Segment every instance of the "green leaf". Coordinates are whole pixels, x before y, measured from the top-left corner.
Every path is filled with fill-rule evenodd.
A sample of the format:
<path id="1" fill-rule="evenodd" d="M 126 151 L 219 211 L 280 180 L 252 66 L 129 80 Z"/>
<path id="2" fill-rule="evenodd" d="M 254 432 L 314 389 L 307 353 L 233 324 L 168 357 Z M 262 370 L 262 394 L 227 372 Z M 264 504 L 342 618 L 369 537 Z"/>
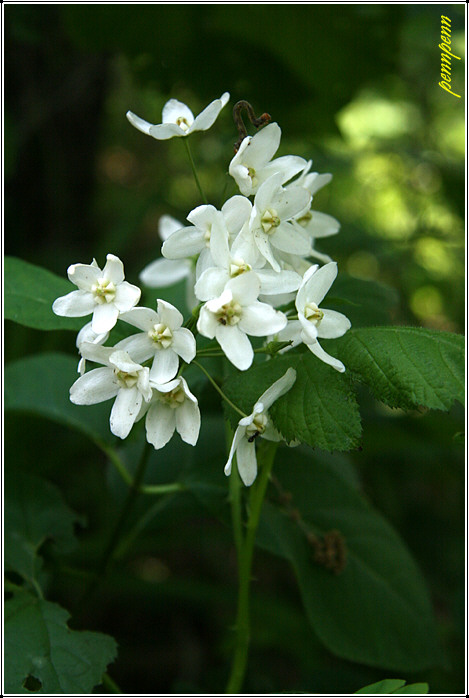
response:
<path id="1" fill-rule="evenodd" d="M 395 679 L 386 679 L 367 686 L 355 692 L 355 694 L 396 694 L 400 693 L 425 694 L 429 692 L 429 686 L 425 683 L 420 683 L 405 685 L 405 680 Z"/>
<path id="2" fill-rule="evenodd" d="M 71 630 L 67 625 L 69 614 L 57 604 L 36 598 L 29 594 L 22 592 L 5 602 L 5 693 L 30 693 L 27 686 L 32 683 L 38 688 L 35 692 L 44 694 L 91 693 L 93 687 L 99 684 L 108 664 L 116 658 L 117 648 L 114 639 L 101 633 Z"/>
<path id="3" fill-rule="evenodd" d="M 329 650 L 344 659 L 396 671 L 417 671 L 427 669 L 441 661 L 433 615 L 426 588 L 414 561 L 402 541 L 391 527 L 343 477 L 329 467 L 327 461 L 311 460 L 304 452 L 292 450 L 287 454 L 280 451 L 273 471 L 284 492 L 291 494 L 291 507 L 299 512 L 308 531 L 319 537 L 332 530 L 340 532 L 346 547 L 346 565 L 342 572 L 334 574 L 314 560 L 314 549 L 307 539 L 304 531 L 287 511 L 272 503 L 265 502 L 258 535 L 258 545 L 290 561 L 296 575 L 306 613 L 315 633 Z"/>
<path id="4" fill-rule="evenodd" d="M 79 330 L 87 321 L 82 318 L 69 318 L 56 316 L 52 310 L 52 305 L 55 299 L 77 289 L 68 280 L 58 276 L 47 270 L 14 257 L 6 257 L 4 261 L 4 310 L 5 318 L 25 326 L 42 330 Z"/>
<path id="5" fill-rule="evenodd" d="M 325 450 L 349 450 L 357 445 L 361 432 L 360 416 L 354 394 L 351 389 L 349 377 L 336 371 L 319 360 L 308 351 L 301 353 L 289 352 L 272 360 L 254 366 L 246 372 L 237 372 L 231 376 L 225 384 L 224 389 L 229 398 L 249 415 L 260 395 L 291 366 L 297 370 L 296 382 L 288 393 L 273 404 L 270 413 L 275 426 L 288 442 L 296 439 L 315 447 L 319 447 Z M 233 412 L 228 412 L 234 426 L 240 418 Z"/>
<path id="6" fill-rule="evenodd" d="M 376 327 L 372 328 L 352 330 L 336 342 L 337 352 L 348 370 L 361 381 L 369 386 L 376 398 L 393 407 L 409 408 L 423 406 L 434 409 L 448 410 L 456 399 L 464 403 L 464 336 L 429 329 L 406 327 Z"/>
<path id="7" fill-rule="evenodd" d="M 93 440 L 109 442 L 111 438 L 109 427 L 110 402 L 87 406 L 80 406 L 72 404 L 69 399 L 69 390 L 74 381 L 78 378 L 76 358 L 61 353 L 50 353 L 33 356 L 10 363 L 5 370 L 5 398 L 4 405 L 6 410 L 20 411 L 44 417 L 82 432 Z"/>
<path id="8" fill-rule="evenodd" d="M 79 521 L 79 517 L 65 504 L 59 490 L 53 485 L 38 477 L 16 471 L 14 477 L 8 477 L 6 484 L 5 511 L 5 568 L 14 571 L 29 580 L 35 579 L 37 572 L 37 557 L 39 549 L 46 540 L 52 539 L 57 549 L 63 552 L 71 550 L 75 544 L 73 528 L 75 522 Z"/>

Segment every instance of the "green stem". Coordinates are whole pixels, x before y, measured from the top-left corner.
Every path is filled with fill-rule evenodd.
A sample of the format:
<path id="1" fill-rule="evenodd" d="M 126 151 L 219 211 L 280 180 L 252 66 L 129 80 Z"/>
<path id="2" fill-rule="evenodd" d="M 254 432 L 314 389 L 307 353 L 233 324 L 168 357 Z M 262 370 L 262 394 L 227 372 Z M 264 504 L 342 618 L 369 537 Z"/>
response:
<path id="1" fill-rule="evenodd" d="M 113 679 L 108 675 L 110 674 L 105 673 L 102 678 L 102 683 L 103 687 L 107 689 L 107 693 L 123 694 L 123 692 Z"/>
<path id="2" fill-rule="evenodd" d="M 239 414 L 243 417 L 248 416 L 238 408 L 224 393 L 211 376 L 201 364 L 195 360 L 191 362 L 196 365 L 207 377 L 213 386 L 224 400 Z"/>
<path id="3" fill-rule="evenodd" d="M 197 173 L 192 155 L 188 141 L 188 137 L 183 137 L 182 139 L 184 143 L 186 150 L 190 163 L 194 177 L 196 183 L 203 201 L 207 205 L 208 201 L 201 186 Z"/>
<path id="4" fill-rule="evenodd" d="M 241 552 L 238 574 L 239 583 L 237 615 L 235 627 L 236 637 L 234 654 L 231 673 L 226 690 L 226 694 L 236 694 L 240 693 L 246 669 L 250 637 L 250 585 L 254 547 L 262 506 L 274 461 L 276 451 L 278 443 L 264 441 L 257 454 L 259 471 L 258 477 L 250 492 L 250 508 L 245 537 Z"/>

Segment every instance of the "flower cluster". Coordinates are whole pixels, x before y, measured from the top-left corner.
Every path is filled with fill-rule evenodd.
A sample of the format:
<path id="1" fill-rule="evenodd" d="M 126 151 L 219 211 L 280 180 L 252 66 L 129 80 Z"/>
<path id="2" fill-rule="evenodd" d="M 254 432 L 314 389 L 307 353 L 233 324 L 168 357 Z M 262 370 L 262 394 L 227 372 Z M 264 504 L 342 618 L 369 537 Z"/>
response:
<path id="1" fill-rule="evenodd" d="M 224 202 L 220 209 L 209 203 L 198 206 L 187 215 L 188 226 L 167 215 L 161 218 L 162 256 L 143 269 L 140 281 L 150 288 L 161 288 L 186 279 L 188 307 L 196 306 L 194 322 L 187 323 L 197 333 L 216 342 L 230 362 L 241 371 L 249 370 L 255 356 L 250 337 L 274 338 L 290 344 L 283 352 L 303 342 L 316 357 L 342 373 L 344 365 L 321 347 L 318 339 L 340 337 L 351 327 L 348 318 L 336 311 L 318 308 L 337 275 L 337 264 L 314 248 L 316 239 L 336 234 L 340 224 L 331 216 L 313 210 L 313 195 L 331 180 L 331 175 L 311 172 L 312 163 L 293 155 L 275 157 L 280 144 L 281 128 L 273 122 L 242 141 L 228 168 L 240 192 Z M 147 440 L 157 449 L 162 448 L 177 430 L 184 442 L 196 444 L 201 421 L 198 403 L 181 374 L 197 353 L 196 338 L 177 308 L 160 298 L 155 309 L 138 306 L 141 290 L 125 281 L 122 262 L 110 253 L 102 271 L 95 260 L 89 265 L 77 263 L 68 268 L 68 277 L 79 289 L 55 301 L 53 311 L 59 315 L 78 317 L 92 314 L 92 321 L 83 327 L 76 340 L 80 355 L 79 376 L 69 395 L 75 404 L 91 404 L 115 398 L 110 420 L 111 432 L 125 439 L 135 422 L 145 416 Z M 251 484 L 256 475 L 255 439 L 259 436 L 273 440 L 281 439 L 266 413 L 273 402 L 291 388 L 297 375 L 291 368 L 258 399 L 252 413 L 239 421 L 225 472 L 230 474 L 232 457 L 236 451 L 238 468 L 245 485 Z M 173 99 L 164 106 L 162 124 L 152 125 L 129 111 L 126 118 L 140 131 L 160 141 L 209 129 L 230 97 L 226 92 L 195 117 L 186 105 Z M 103 346 L 118 319 L 139 330 L 111 348 Z M 85 373 L 85 361 L 92 361 L 102 366 Z M 310 260 L 315 259 L 325 264 L 321 268 Z"/>

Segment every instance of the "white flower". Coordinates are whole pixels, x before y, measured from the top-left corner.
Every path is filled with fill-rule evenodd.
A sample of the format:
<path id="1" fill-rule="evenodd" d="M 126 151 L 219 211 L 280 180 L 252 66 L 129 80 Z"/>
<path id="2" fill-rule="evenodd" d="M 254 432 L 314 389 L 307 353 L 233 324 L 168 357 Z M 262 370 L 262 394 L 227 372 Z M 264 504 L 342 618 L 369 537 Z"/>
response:
<path id="1" fill-rule="evenodd" d="M 153 390 L 153 396 L 146 415 L 146 428 L 147 440 L 157 449 L 162 448 L 171 438 L 175 430 L 179 433 L 183 441 L 194 446 L 198 438 L 200 427 L 200 413 L 197 400 L 188 387 L 183 377 L 179 377 L 163 385 L 152 384 Z"/>
<path id="2" fill-rule="evenodd" d="M 81 345 L 85 342 L 101 345 L 105 343 L 109 337 L 109 332 L 97 334 L 92 330 L 92 323 L 90 322 L 82 327 L 77 336 L 76 345 L 80 354 L 81 354 Z M 85 373 L 86 361 L 82 356 L 78 365 L 78 372 L 81 374 Z"/>
<path id="3" fill-rule="evenodd" d="M 75 317 L 83 317 L 93 312 L 92 329 L 97 335 L 110 331 L 116 324 L 119 314 L 129 310 L 138 303 L 141 293 L 139 288 L 125 281 L 123 265 L 120 258 L 108 253 L 106 265 L 102 271 L 94 259 L 91 265 L 79 264 L 71 265 L 67 271 L 69 278 L 79 289 L 55 300 L 52 307 L 54 313 L 60 316 Z"/>
<path id="4" fill-rule="evenodd" d="M 325 352 L 319 343 L 317 338 L 336 338 L 342 336 L 351 326 L 349 319 L 341 313 L 327 309 L 320 309 L 319 306 L 337 276 L 337 265 L 334 261 L 318 269 L 318 265 L 313 265 L 305 274 L 295 302 L 298 313 L 298 320 L 290 321 L 285 329 L 278 334 L 279 341 L 292 340 L 294 347 L 303 341 L 311 352 L 324 362 L 341 372 L 346 371 L 343 363 Z"/>
<path id="5" fill-rule="evenodd" d="M 220 98 L 213 101 L 195 118 L 192 112 L 187 105 L 175 99 L 170 99 L 163 108 L 162 117 L 162 124 L 154 125 L 140 118 L 130 111 L 126 113 L 127 118 L 132 125 L 142 132 L 159 140 L 165 140 L 174 137 L 187 136 L 196 131 L 204 131 L 209 129 L 213 125 L 221 110 L 227 103 L 230 96 L 226 91 Z"/>
<path id="6" fill-rule="evenodd" d="M 284 156 L 271 161 L 280 144 L 281 130 L 277 123 L 272 123 L 265 127 L 253 136 L 245 137 L 238 151 L 232 160 L 229 167 L 229 173 L 235 180 L 242 194 L 249 196 L 256 193 L 260 186 L 264 182 L 275 173 L 281 173 L 280 183 L 286 182 L 294 176 L 308 164 L 303 158 L 296 156 Z"/>
<path id="7" fill-rule="evenodd" d="M 288 392 L 296 380 L 296 371 L 290 367 L 285 374 L 268 388 L 260 397 L 254 406 L 253 411 L 250 415 L 241 419 L 235 432 L 228 459 L 224 471 L 226 475 L 230 475 L 233 456 L 236 451 L 238 471 L 243 482 L 246 486 L 250 486 L 255 480 L 257 473 L 257 463 L 255 447 L 255 438 L 260 437 L 272 441 L 280 441 L 282 437 L 273 426 L 268 414 L 271 405 L 280 397 Z"/>
<path id="8" fill-rule="evenodd" d="M 228 239 L 229 235 L 223 214 L 212 205 L 205 204 L 197 207 L 190 212 L 186 219 L 194 225 L 182 228 L 172 233 L 165 241 L 162 247 L 162 254 L 169 259 L 179 259 L 197 255 L 204 251 L 208 256 L 210 246 L 216 244 L 217 239 Z"/>
<path id="9" fill-rule="evenodd" d="M 165 288 L 186 279 L 186 300 L 188 308 L 194 307 L 197 302 L 193 291 L 195 280 L 195 272 L 193 260 L 189 258 L 183 259 L 174 259 L 158 258 L 143 269 L 139 277 L 141 282 L 150 288 Z M 162 215 L 159 221 L 159 234 L 164 243 L 170 235 L 184 227 L 178 220 L 168 215 Z"/>
<path id="10" fill-rule="evenodd" d="M 150 402 L 152 395 L 149 379 L 149 369 L 134 362 L 126 351 L 109 347 L 104 347 L 89 343 L 83 343 L 80 348 L 84 358 L 103 364 L 103 368 L 94 369 L 78 378 L 70 389 L 70 399 L 74 404 L 83 405 L 89 405 L 99 403 L 115 397 L 115 401 L 111 411 L 110 420 L 111 432 L 122 439 L 126 438 L 139 415 L 143 402 Z"/>
<path id="11" fill-rule="evenodd" d="M 265 268 L 266 260 L 260 253 L 251 236 L 241 232 L 234 241 L 230 249 L 227 241 L 223 244 L 219 244 L 211 250 L 211 257 L 207 264 L 205 269 L 198 268 L 199 274 L 195 288 L 195 294 L 199 300 L 206 301 L 220 296 L 229 280 L 249 271 L 254 271 L 260 282 L 260 293 L 268 296 L 281 293 L 296 291 L 301 283 L 301 276 L 292 270 L 281 270 L 277 272 L 270 268 Z"/>
<path id="12" fill-rule="evenodd" d="M 178 370 L 180 356 L 186 363 L 190 363 L 195 356 L 196 350 L 196 343 L 192 332 L 182 326 L 183 320 L 182 314 L 171 304 L 162 300 L 157 299 L 157 311 L 144 307 L 134 308 L 127 313 L 121 315 L 121 319 L 143 331 L 122 340 L 119 344 L 121 348 L 127 351 L 136 361 L 143 362 L 154 357 L 150 373 L 150 380 L 158 384 L 166 382 L 174 378 Z"/>
<path id="13" fill-rule="evenodd" d="M 273 248 L 283 252 L 299 255 L 308 255 L 311 249 L 311 237 L 299 227 L 294 228 L 289 221 L 301 212 L 309 205 L 311 197 L 304 187 L 292 187 L 285 190 L 281 185 L 283 176 L 279 173 L 272 176 L 261 185 L 256 195 L 249 225 L 251 233 L 260 252 L 276 271 L 280 271 L 279 261 L 275 257 Z"/>
<path id="14" fill-rule="evenodd" d="M 224 291 L 219 297 L 208 302 L 201 308 L 197 328 L 202 335 L 211 339 L 216 338 L 227 357 L 239 370 L 246 370 L 251 365 L 253 358 L 253 350 L 247 335 L 258 336 L 264 336 L 277 332 L 284 328 L 287 322 L 286 316 L 268 305 L 257 300 L 260 289 L 260 282 L 255 272 L 247 272 L 229 280 Z"/>

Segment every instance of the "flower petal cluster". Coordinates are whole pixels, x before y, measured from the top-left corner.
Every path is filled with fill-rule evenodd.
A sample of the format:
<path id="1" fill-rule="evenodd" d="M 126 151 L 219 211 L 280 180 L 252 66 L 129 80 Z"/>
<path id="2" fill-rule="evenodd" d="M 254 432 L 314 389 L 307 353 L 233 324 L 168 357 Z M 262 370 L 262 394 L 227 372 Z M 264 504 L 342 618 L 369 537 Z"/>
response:
<path id="1" fill-rule="evenodd" d="M 130 111 L 126 113 L 127 118 L 132 125 L 140 131 L 158 140 L 166 140 L 175 137 L 182 137 L 187 136 L 196 131 L 204 131 L 209 129 L 214 123 L 223 107 L 226 105 L 230 97 L 229 93 L 225 92 L 220 98 L 212 101 L 196 118 L 187 105 L 175 99 L 171 99 L 164 105 L 162 115 L 162 124 L 154 125 L 139 117 Z"/>
<path id="2" fill-rule="evenodd" d="M 151 402 L 145 407 L 146 415 L 145 425 L 148 442 L 152 444 L 156 450 L 164 447 L 172 437 L 177 430 L 183 441 L 193 446 L 196 444 L 199 434 L 201 419 L 197 400 L 190 390 L 184 378 L 180 376 L 163 385 L 159 385 L 152 382 L 153 393 Z"/>
<path id="3" fill-rule="evenodd" d="M 260 282 L 255 272 L 247 272 L 228 281 L 223 292 L 219 297 L 205 303 L 201 309 L 197 325 L 198 332 L 211 339 L 216 338 L 227 357 L 239 370 L 247 370 L 252 363 L 254 352 L 247 335 L 262 337 L 282 329 L 287 325 L 287 317 L 269 305 L 258 301 L 260 289 Z"/>
<path id="4" fill-rule="evenodd" d="M 243 483 L 249 487 L 255 480 L 257 473 L 257 464 L 255 444 L 255 440 L 259 437 L 272 441 L 279 441 L 283 439 L 273 425 L 267 412 L 274 402 L 289 391 L 296 379 L 296 371 L 290 367 L 283 376 L 272 384 L 259 398 L 254 406 L 251 414 L 241 419 L 235 432 L 227 462 L 224 471 L 226 475 L 230 475 L 233 458 L 236 452 L 238 470 Z"/>
<path id="5" fill-rule="evenodd" d="M 333 310 L 319 308 L 320 304 L 332 285 L 337 275 L 337 265 L 334 261 L 320 268 L 316 265 L 310 267 L 306 272 L 296 298 L 295 304 L 298 312 L 298 320 L 290 321 L 287 328 L 278 333 L 278 339 L 282 341 L 291 340 L 293 347 L 303 342 L 314 355 L 340 372 L 344 372 L 345 368 L 342 362 L 326 353 L 319 343 L 318 338 L 336 338 L 342 336 L 351 326 L 349 319 L 341 313 Z"/>
<path id="6" fill-rule="evenodd" d="M 112 433 L 122 439 L 126 438 L 139 415 L 143 402 L 149 402 L 153 394 L 150 386 L 149 369 L 133 361 L 129 354 L 118 347 L 104 347 L 84 342 L 81 346 L 81 353 L 84 358 L 103 364 L 103 368 L 94 369 L 78 378 L 70 388 L 70 399 L 74 404 L 83 405 L 96 404 L 110 399 L 115 398 L 110 417 L 110 428 Z"/>
<path id="7" fill-rule="evenodd" d="M 274 174 L 281 173 L 281 183 L 286 182 L 304 169 L 307 163 L 302 157 L 288 155 L 271 160 L 280 145 L 281 130 L 277 123 L 272 123 L 265 127 L 253 136 L 247 136 L 242 142 L 238 151 L 233 158 L 229 167 L 229 173 L 235 180 L 242 194 L 249 196 L 255 194 L 263 182 Z"/>
<path id="8" fill-rule="evenodd" d="M 79 289 L 55 300 L 52 307 L 55 314 L 68 317 L 81 317 L 93 313 L 92 326 L 92 331 L 98 335 L 108 332 L 114 327 L 120 314 L 129 310 L 139 302 L 141 292 L 139 288 L 125 281 L 123 265 L 120 259 L 112 254 L 108 254 L 105 267 L 101 271 L 95 259 L 90 265 L 82 264 L 75 264 L 70 266 L 67 271 L 70 280 Z"/>
<path id="9" fill-rule="evenodd" d="M 120 342 L 120 346 L 130 353 L 138 362 L 144 362 L 152 358 L 153 362 L 150 371 L 150 380 L 155 383 L 162 384 L 167 382 L 174 378 L 178 370 L 180 357 L 188 364 L 194 359 L 196 352 L 196 344 L 195 339 L 191 331 L 183 327 L 183 316 L 173 305 L 158 298 L 157 303 L 157 311 L 150 308 L 142 307 L 134 308 L 120 316 L 122 320 L 142 331 Z"/>

